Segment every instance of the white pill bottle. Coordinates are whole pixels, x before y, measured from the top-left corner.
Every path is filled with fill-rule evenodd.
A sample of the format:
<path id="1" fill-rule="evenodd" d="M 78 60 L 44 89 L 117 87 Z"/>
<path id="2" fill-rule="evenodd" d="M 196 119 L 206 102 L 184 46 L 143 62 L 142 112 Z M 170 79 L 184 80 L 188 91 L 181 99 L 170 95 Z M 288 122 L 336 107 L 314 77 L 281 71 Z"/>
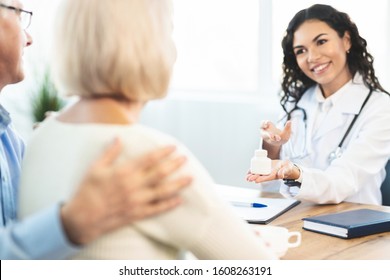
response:
<path id="1" fill-rule="evenodd" d="M 267 150 L 262 149 L 262 141 L 261 141 L 259 149 L 255 151 L 254 157 L 251 160 L 250 168 L 250 172 L 253 174 L 264 175 L 268 175 L 271 173 L 272 165 L 272 161 L 271 159 L 267 157 L 268 153 Z"/>

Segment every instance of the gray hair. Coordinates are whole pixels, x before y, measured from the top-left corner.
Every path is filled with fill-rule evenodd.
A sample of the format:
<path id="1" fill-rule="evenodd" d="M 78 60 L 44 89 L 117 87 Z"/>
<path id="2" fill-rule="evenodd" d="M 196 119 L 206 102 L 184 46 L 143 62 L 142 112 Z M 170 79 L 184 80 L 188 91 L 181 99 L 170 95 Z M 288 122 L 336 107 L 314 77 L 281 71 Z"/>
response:
<path id="1" fill-rule="evenodd" d="M 60 8 L 55 31 L 55 37 L 53 49 L 55 51 L 52 62 L 54 79 L 59 89 L 69 95 L 76 95 L 84 97 L 93 97 L 101 95 L 118 95 L 130 100 L 145 101 L 165 96 L 168 88 L 174 62 L 176 58 L 176 50 L 171 37 L 172 29 L 172 6 L 170 0 L 111 0 L 107 1 L 95 0 L 64 0 Z"/>

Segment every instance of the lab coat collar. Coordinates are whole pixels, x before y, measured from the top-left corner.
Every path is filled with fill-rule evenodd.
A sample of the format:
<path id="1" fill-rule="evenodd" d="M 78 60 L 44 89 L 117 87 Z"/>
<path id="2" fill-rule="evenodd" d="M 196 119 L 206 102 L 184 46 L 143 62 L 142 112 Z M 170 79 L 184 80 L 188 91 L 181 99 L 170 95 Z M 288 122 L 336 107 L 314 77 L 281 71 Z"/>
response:
<path id="1" fill-rule="evenodd" d="M 364 85 L 362 76 L 360 74 L 356 74 L 354 78 L 349 82 L 345 85 L 337 92 L 335 94 L 340 94 L 340 98 L 334 104 L 337 109 L 340 113 L 349 114 L 354 114 L 354 115 L 358 114 L 365 99 L 369 93 L 370 90 Z"/>
<path id="2" fill-rule="evenodd" d="M 345 125 L 345 114 L 351 114 L 355 115 L 358 114 L 363 103 L 369 92 L 369 90 L 363 83 L 361 75 L 357 74 L 353 79 L 341 88 L 334 94 L 338 97 L 333 99 L 333 107 L 325 121 L 312 137 L 313 140 L 320 137 L 332 130 Z M 310 131 L 310 136 L 312 132 L 314 117 L 318 107 L 318 100 L 316 94 L 320 89 L 318 85 L 305 92 L 298 105 L 306 110 L 307 116 L 307 126 Z"/>

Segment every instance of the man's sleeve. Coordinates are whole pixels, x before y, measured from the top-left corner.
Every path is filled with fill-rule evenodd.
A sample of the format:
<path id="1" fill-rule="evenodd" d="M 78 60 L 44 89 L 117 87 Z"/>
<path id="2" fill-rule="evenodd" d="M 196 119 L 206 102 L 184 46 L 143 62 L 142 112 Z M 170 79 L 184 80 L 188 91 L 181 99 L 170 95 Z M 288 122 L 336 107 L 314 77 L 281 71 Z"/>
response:
<path id="1" fill-rule="evenodd" d="M 3 228 L 0 228 L 0 258 L 4 260 L 7 259 L 63 259 L 75 254 L 78 250 L 78 248 L 69 243 L 63 231 L 60 219 L 60 205 L 56 205 L 38 213 L 28 217 L 21 221 L 15 222 Z"/>

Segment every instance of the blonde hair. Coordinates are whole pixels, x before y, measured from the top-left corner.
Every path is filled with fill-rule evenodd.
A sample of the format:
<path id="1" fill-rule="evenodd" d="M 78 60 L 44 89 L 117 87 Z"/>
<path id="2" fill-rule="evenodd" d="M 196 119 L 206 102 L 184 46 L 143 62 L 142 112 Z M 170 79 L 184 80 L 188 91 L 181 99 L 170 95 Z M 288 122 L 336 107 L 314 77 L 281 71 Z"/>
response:
<path id="1" fill-rule="evenodd" d="M 176 58 L 176 51 L 171 37 L 172 29 L 172 9 L 171 0 L 64 0 L 60 8 L 55 33 L 53 50 L 55 51 L 52 66 L 55 82 L 59 89 L 69 95 L 77 95 L 83 97 L 96 97 L 100 95 L 110 95 L 124 97 L 130 100 L 145 101 L 165 96 L 169 85 L 173 65 Z"/>

